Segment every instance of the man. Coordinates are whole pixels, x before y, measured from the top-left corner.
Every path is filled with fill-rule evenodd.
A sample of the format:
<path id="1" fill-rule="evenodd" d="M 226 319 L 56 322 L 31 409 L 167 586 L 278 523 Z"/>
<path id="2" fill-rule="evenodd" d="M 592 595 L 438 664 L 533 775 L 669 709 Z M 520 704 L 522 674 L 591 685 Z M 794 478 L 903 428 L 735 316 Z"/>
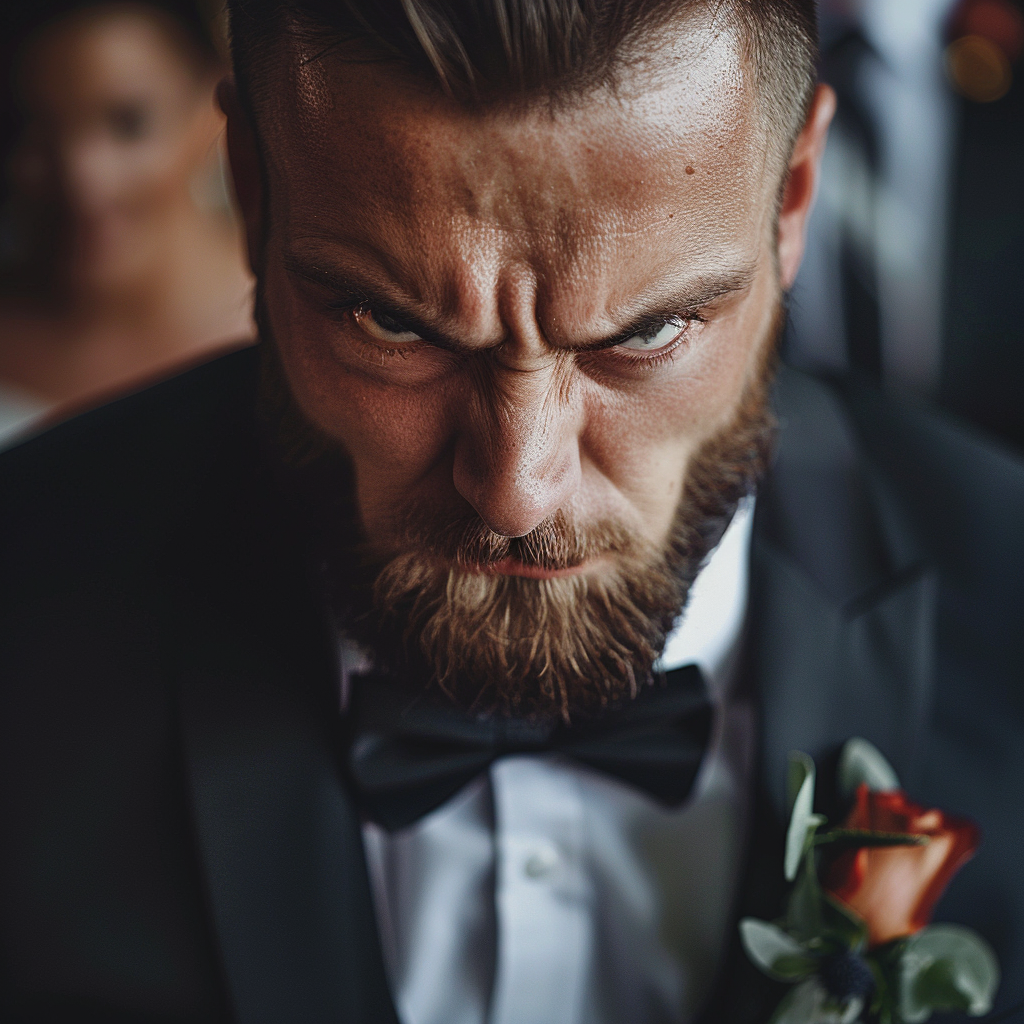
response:
<path id="1" fill-rule="evenodd" d="M 738 916 L 780 912 L 785 755 L 795 747 L 823 757 L 854 734 L 882 747 L 916 797 L 976 817 L 988 835 L 984 850 L 953 886 L 939 916 L 975 927 L 997 948 L 1006 976 L 998 1007 L 1021 1002 L 1020 738 L 1022 467 L 933 421 L 783 370 L 769 399 L 773 348 L 799 259 L 833 98 L 813 85 L 814 19 L 811 3 L 320 3 L 248 3 L 231 7 L 237 85 L 222 87 L 234 173 L 260 289 L 261 346 L 99 411 L 8 454 L 3 464 L 3 848 L 4 992 L 8 1017 L 24 1020 L 529 1022 L 767 1021 L 782 993 L 746 966 L 735 939 Z"/>

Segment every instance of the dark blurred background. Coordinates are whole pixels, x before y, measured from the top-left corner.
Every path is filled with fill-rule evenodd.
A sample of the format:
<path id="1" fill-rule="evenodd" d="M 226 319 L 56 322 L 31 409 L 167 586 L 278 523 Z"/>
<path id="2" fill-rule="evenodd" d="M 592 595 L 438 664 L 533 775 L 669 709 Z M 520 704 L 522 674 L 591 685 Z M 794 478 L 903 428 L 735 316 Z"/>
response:
<path id="1" fill-rule="evenodd" d="M 1020 0 L 822 0 L 821 11 L 823 43 L 822 76 L 838 91 L 839 107 L 826 154 L 824 178 L 811 226 L 807 257 L 793 295 L 786 355 L 795 364 L 833 372 L 851 369 L 919 401 L 936 404 L 1024 452 L 1024 18 Z"/>
<path id="2" fill-rule="evenodd" d="M 125 3 L 43 0 L 6 5 L 0 25 L 0 146 L 0 443 L 169 373 L 216 350 L 251 339 L 251 282 L 244 262 L 242 232 L 232 207 L 223 141 L 223 120 L 213 93 L 227 66 L 224 26 L 215 9 L 185 0 L 135 0 Z"/>
<path id="3" fill-rule="evenodd" d="M 8 6 L 0 24 L 0 156 L 0 442 L 174 370 L 187 361 L 251 338 L 251 283 L 243 263 L 241 230 L 233 213 L 214 85 L 226 67 L 226 43 L 218 0 L 105 3 L 45 0 Z M 785 356 L 794 364 L 826 372 L 857 372 L 917 401 L 935 404 L 1024 452 L 1024 0 L 822 0 L 823 77 L 837 89 L 839 104 L 803 269 L 793 293 Z"/>

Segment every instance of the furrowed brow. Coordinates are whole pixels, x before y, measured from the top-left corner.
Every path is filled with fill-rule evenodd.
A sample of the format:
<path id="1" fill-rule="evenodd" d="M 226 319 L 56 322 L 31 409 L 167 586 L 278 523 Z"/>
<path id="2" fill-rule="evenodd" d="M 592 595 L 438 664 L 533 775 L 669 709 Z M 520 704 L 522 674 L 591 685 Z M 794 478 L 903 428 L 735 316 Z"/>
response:
<path id="1" fill-rule="evenodd" d="M 289 273 L 333 291 L 338 303 L 357 305 L 362 303 L 393 316 L 430 343 L 449 350 L 471 353 L 476 349 L 460 343 L 439 325 L 426 322 L 408 299 L 396 290 L 382 289 L 369 282 L 356 280 L 346 268 L 328 260 L 286 249 L 281 261 Z M 627 314 L 622 327 L 612 335 L 557 347 L 578 351 L 597 350 L 614 346 L 665 321 L 696 315 L 720 298 L 747 290 L 757 273 L 753 264 L 727 272 L 703 276 L 690 282 L 675 293 L 648 302 L 638 301 L 635 307 L 638 311 Z"/>
<path id="2" fill-rule="evenodd" d="M 382 289 L 372 283 L 356 280 L 343 268 L 326 261 L 301 255 L 292 251 L 285 251 L 282 256 L 282 263 L 288 272 L 312 283 L 330 289 L 339 304 L 364 304 L 398 318 L 426 340 L 448 347 L 448 343 L 437 328 L 424 321 L 421 315 L 414 310 L 409 300 L 398 292 Z"/>
<path id="3" fill-rule="evenodd" d="M 388 305 L 396 307 L 404 304 L 399 296 L 389 297 L 381 293 L 380 289 L 367 282 L 359 281 L 342 267 L 327 261 L 299 254 L 292 251 L 285 251 L 281 259 L 284 267 L 289 273 L 334 291 L 341 298 L 370 299 L 386 301 Z"/>

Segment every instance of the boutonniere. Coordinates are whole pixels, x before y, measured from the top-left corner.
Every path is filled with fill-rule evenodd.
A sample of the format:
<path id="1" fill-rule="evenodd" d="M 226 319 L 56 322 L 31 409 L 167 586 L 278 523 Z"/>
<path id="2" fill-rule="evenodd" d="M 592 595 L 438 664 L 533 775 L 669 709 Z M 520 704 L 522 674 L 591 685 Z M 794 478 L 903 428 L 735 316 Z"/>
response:
<path id="1" fill-rule="evenodd" d="M 785 851 L 785 877 L 792 885 L 784 918 L 773 923 L 748 918 L 739 923 L 746 954 L 766 975 L 793 985 L 772 1018 L 772 1024 L 919 1024 L 938 1011 L 961 1011 L 977 1017 L 989 1012 L 999 977 L 997 960 L 988 944 L 973 931 L 959 926 L 929 923 L 935 905 L 949 881 L 975 851 L 980 837 L 973 822 L 914 804 L 900 788 L 896 774 L 880 752 L 865 740 L 853 739 L 844 746 L 839 763 L 840 787 L 854 802 L 843 825 L 828 829 L 824 817 L 813 812 L 815 765 L 805 753 L 790 754 L 789 779 L 790 818 Z"/>

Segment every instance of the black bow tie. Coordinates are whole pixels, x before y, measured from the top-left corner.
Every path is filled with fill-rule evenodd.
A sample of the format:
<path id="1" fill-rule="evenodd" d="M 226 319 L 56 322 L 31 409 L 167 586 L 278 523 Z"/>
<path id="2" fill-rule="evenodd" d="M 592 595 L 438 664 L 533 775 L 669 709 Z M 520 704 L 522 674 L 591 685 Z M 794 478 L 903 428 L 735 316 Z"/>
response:
<path id="1" fill-rule="evenodd" d="M 632 701 L 591 721 L 572 726 L 493 717 L 475 717 L 459 709 L 426 701 L 395 680 L 378 674 L 354 677 L 348 718 L 351 734 L 347 762 L 364 815 L 391 830 L 404 828 L 441 805 L 500 758 L 509 754 L 559 752 L 642 789 L 669 806 L 679 806 L 690 793 L 710 738 L 713 712 L 703 678 L 697 666 L 691 665 L 660 675 Z"/>

